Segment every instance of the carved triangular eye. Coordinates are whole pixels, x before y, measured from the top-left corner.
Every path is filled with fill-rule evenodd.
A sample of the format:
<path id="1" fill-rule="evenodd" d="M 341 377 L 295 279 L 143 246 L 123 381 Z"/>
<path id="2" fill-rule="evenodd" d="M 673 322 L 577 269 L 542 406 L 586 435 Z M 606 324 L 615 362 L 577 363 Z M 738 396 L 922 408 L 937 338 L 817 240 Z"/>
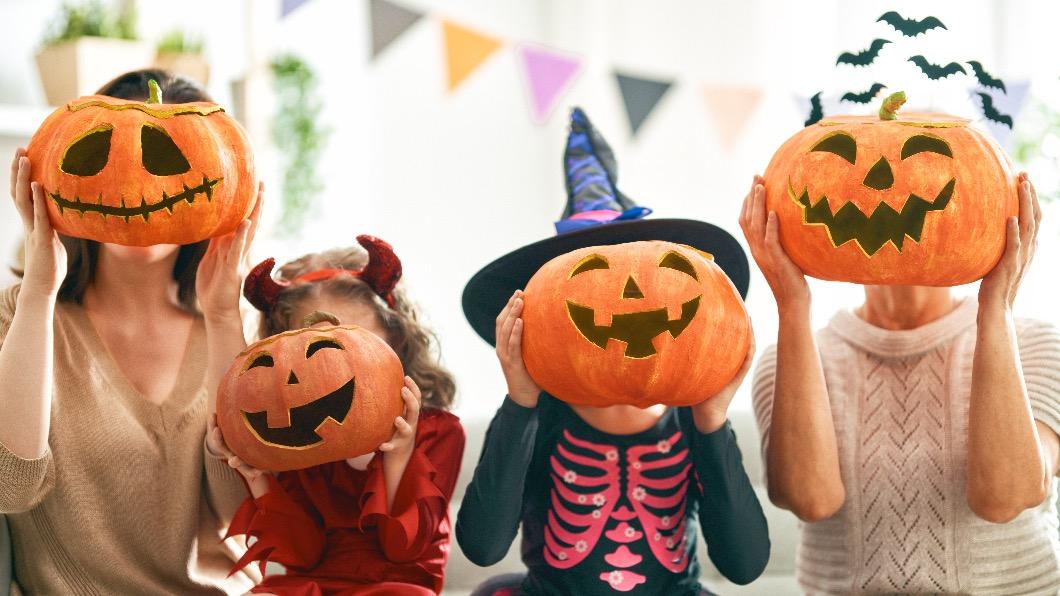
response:
<path id="1" fill-rule="evenodd" d="M 93 176 L 99 173 L 108 163 L 113 127 L 109 125 L 103 125 L 86 133 L 72 143 L 63 156 L 60 167 L 63 172 L 78 176 Z"/>
<path id="2" fill-rule="evenodd" d="M 159 176 L 167 176 L 181 174 L 187 172 L 191 169 L 189 162 L 168 134 L 160 128 L 145 123 L 141 130 L 142 159 L 145 169 L 152 174 Z"/>

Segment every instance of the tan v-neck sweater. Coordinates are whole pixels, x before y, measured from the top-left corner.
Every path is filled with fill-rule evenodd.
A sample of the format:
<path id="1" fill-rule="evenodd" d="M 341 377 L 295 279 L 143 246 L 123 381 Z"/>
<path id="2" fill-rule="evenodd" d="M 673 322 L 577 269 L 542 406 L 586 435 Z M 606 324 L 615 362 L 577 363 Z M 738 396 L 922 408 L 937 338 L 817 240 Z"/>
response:
<path id="1" fill-rule="evenodd" d="M 21 459 L 0 443 L 0 512 L 9 515 L 18 585 L 28 594 L 193 594 L 242 593 L 254 584 L 242 573 L 225 579 L 234 559 L 227 545 L 220 543 L 224 525 L 247 493 L 240 479 L 224 462 L 205 453 L 206 395 L 203 385 L 206 361 L 205 331 L 201 319 L 195 323 L 184 354 L 178 380 L 169 398 L 160 406 L 146 401 L 122 374 L 79 305 L 59 303 L 55 316 L 55 383 L 48 453 L 36 460 Z M 6 335 L 15 309 L 18 286 L 0 291 L 0 343 Z"/>

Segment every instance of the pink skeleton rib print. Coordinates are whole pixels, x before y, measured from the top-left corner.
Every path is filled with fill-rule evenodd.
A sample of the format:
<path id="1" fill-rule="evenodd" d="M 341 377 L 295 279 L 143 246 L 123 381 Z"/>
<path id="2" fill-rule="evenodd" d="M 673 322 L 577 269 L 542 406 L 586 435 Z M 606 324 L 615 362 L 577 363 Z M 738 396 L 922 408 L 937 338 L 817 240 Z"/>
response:
<path id="1" fill-rule="evenodd" d="M 693 474 L 688 446 L 680 431 L 653 444 L 624 447 L 589 442 L 565 429 L 550 458 L 550 506 L 544 534 L 544 558 L 548 565 L 558 569 L 571 569 L 591 556 L 602 557 L 600 580 L 615 591 L 628 592 L 646 581 L 646 577 L 634 571 L 645 557 L 651 557 L 670 573 L 682 573 L 689 564 L 686 531 L 686 497 Z"/>

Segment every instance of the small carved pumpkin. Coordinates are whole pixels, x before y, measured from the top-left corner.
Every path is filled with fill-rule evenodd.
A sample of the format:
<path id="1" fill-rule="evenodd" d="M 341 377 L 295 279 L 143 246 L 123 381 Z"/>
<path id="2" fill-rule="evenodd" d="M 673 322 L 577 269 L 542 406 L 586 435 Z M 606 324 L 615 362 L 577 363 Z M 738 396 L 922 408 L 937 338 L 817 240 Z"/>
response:
<path id="1" fill-rule="evenodd" d="M 305 328 L 281 333 L 256 342 L 239 355 L 225 374 L 218 391 L 217 408 L 218 424 L 230 449 L 251 466 L 272 471 L 293 470 L 370 453 L 393 435 L 395 418 L 403 413 L 401 389 L 404 385 L 404 373 L 398 357 L 383 339 L 364 329 L 353 325 L 339 325 L 337 319 L 325 313 L 314 313 L 306 324 L 327 320 L 334 325 Z"/>
<path id="2" fill-rule="evenodd" d="M 936 113 L 896 113 L 885 108 L 879 116 L 839 116 L 824 119 L 798 132 L 780 147 L 765 171 L 767 208 L 777 212 L 781 244 L 795 263 L 807 274 L 822 279 L 868 284 L 953 286 L 979 280 L 997 264 L 1006 244 L 1005 218 L 1019 214 L 1016 179 L 1008 158 L 995 142 L 960 118 Z M 900 106 L 905 97 L 884 100 Z"/>
<path id="3" fill-rule="evenodd" d="M 645 407 L 655 404 L 691 405 L 714 395 L 734 378 L 744 361 L 751 340 L 749 320 L 741 298 L 724 272 L 714 264 L 711 256 L 690 247 L 662 241 L 643 241 L 614 245 L 582 248 L 557 257 L 543 265 L 528 282 L 524 294 L 523 359 L 532 378 L 547 392 L 571 404 L 597 406 L 627 404 Z"/>
<path id="4" fill-rule="evenodd" d="M 104 242 L 135 246 L 158 244 L 188 244 L 231 232 L 251 212 L 257 195 L 251 147 L 241 126 L 215 104 L 203 102 L 162 104 L 158 85 L 151 80 L 152 97 L 144 103 L 101 96 L 80 97 L 52 113 L 33 136 L 27 150 L 32 166 L 32 179 L 43 186 L 53 227 L 62 234 Z"/>

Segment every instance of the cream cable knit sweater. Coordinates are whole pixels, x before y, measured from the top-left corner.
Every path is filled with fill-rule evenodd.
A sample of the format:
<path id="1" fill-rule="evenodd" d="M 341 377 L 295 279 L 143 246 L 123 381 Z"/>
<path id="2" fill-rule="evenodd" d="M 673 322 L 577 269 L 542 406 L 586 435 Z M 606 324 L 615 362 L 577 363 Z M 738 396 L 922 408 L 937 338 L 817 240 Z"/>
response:
<path id="1" fill-rule="evenodd" d="M 837 434 L 841 471 L 847 497 L 842 509 L 830 519 L 802 525 L 796 573 L 801 586 L 810 594 L 888 593 L 1057 594 L 1060 589 L 1060 546 L 1054 482 L 1047 501 L 1004 525 L 982 521 L 969 508 L 965 499 L 967 422 L 978 303 L 968 298 L 958 308 L 941 319 L 911 331 L 890 331 L 873 327 L 850 311 L 839 312 L 817 336 Z M 1036 321 L 1016 320 L 1021 361 L 1035 418 L 1060 433 L 1060 333 L 1052 326 Z M 775 345 L 762 355 L 754 376 L 753 399 L 764 448 L 768 447 L 776 363 Z"/>

